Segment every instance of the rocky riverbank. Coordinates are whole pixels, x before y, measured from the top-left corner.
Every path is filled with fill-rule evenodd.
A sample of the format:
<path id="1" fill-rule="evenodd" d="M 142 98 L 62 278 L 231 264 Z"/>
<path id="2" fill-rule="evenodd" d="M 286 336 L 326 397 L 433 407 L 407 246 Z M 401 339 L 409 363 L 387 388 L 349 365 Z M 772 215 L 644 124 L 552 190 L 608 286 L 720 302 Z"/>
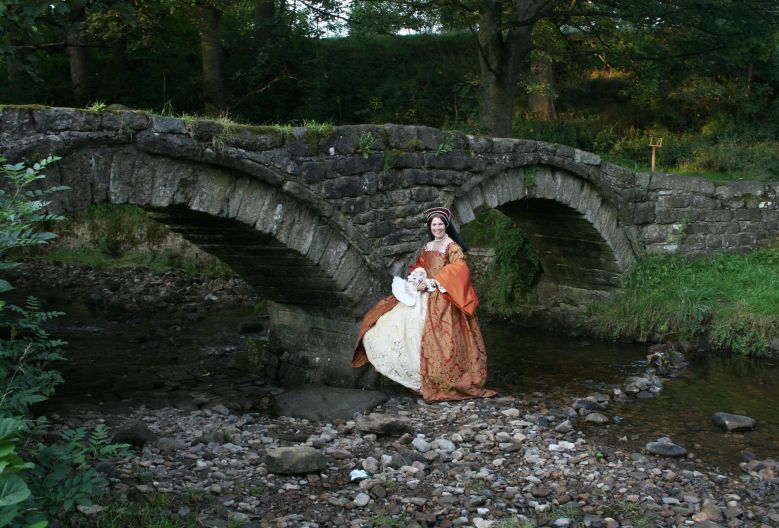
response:
<path id="1" fill-rule="evenodd" d="M 106 425 L 112 435 L 135 446 L 130 456 L 97 466 L 111 481 L 106 495 L 69 520 L 76 526 L 97 526 L 135 504 L 149 504 L 166 513 L 173 526 L 231 527 L 364 526 L 465 526 L 507 528 L 525 526 L 668 526 L 779 526 L 779 464 L 769 460 L 745 461 L 737 474 L 720 474 L 695 456 L 673 449 L 667 441 L 643 450 L 603 444 L 591 428 L 611 427 L 606 404 L 624 397 L 650 397 L 663 383 L 655 373 L 631 378 L 611 394 L 563 401 L 549 393 L 427 405 L 411 395 L 358 391 L 347 393 L 319 387 L 303 399 L 299 391 L 274 387 L 250 372 L 229 370 L 235 351 L 208 345 L 206 356 L 194 350 L 197 366 L 207 357 L 210 363 L 193 377 L 200 385 L 174 379 L 170 373 L 189 367 L 176 365 L 158 376 L 146 370 L 146 377 L 157 377 L 153 388 L 131 399 L 119 395 L 120 406 L 97 404 L 66 407 L 50 415 L 57 427 Z M 164 341 L 166 348 L 181 346 L 173 337 L 193 330 L 209 312 L 255 303 L 250 290 L 237 279 L 199 280 L 175 272 L 159 275 L 141 269 L 98 270 L 41 263 L 26 263 L 11 278 L 18 288 L 37 286 L 85 302 L 94 313 L 105 314 L 121 327 L 134 321 L 153 320 L 157 326 L 142 344 Z"/>
<path id="2" fill-rule="evenodd" d="M 745 466 L 745 475 L 730 476 L 713 473 L 704 462 L 689 458 L 669 458 L 599 446 L 584 435 L 569 417 L 571 409 L 549 406 L 542 393 L 528 399 L 500 398 L 428 405 L 411 397 L 391 398 L 366 416 L 323 422 L 230 409 L 219 401 L 208 402 L 198 409 L 138 409 L 120 420 L 91 413 L 77 417 L 84 425 L 108 422 L 109 428 L 139 446 L 134 454 L 105 469 L 111 480 L 109 500 L 133 500 L 158 494 L 169 495 L 171 518 L 196 518 L 199 526 L 287 527 L 304 526 L 465 526 L 506 528 L 524 526 L 701 526 L 779 526 L 779 497 L 776 486 L 777 464 L 763 462 Z M 268 399 L 282 389 L 260 388 L 256 397 Z M 99 507 L 86 511 L 98 515 Z"/>

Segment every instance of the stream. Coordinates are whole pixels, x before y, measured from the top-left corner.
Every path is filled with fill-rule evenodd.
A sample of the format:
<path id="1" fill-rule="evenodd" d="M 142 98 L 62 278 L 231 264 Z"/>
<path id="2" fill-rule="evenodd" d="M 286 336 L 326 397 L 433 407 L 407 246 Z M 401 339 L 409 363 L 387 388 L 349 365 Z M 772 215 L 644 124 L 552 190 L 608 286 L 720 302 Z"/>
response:
<path id="1" fill-rule="evenodd" d="M 49 326 L 53 336 L 67 340 L 66 361 L 58 366 L 65 379 L 54 397 L 39 408 L 41 413 L 67 415 L 69 409 L 101 409 L 105 412 L 124 412 L 139 404 L 154 408 L 170 405 L 187 407 L 201 397 L 217 395 L 247 409 L 257 409 L 256 401 L 274 390 L 240 361 L 245 339 L 237 330 L 252 313 L 250 306 L 224 307 L 199 313 L 165 313 L 129 320 L 110 320 L 65 291 L 49 289 L 43 292 L 21 291 L 16 294 L 37 294 L 42 300 L 44 309 L 66 312 Z M 606 413 L 620 421 L 606 427 L 590 426 L 581 421 L 576 424 L 605 444 L 640 451 L 646 443 L 665 435 L 722 472 L 736 472 L 744 457 L 779 458 L 779 384 L 774 383 L 779 373 L 776 363 L 711 354 L 689 355 L 690 367 L 674 378 L 665 380 L 662 392 L 655 398 L 611 404 Z M 489 386 L 503 394 L 519 397 L 541 394 L 551 402 L 568 402 L 595 392 L 608 393 L 630 376 L 640 374 L 646 366 L 646 345 L 606 343 L 524 328 L 507 323 L 491 322 L 482 326 L 489 358 Z M 718 411 L 749 415 L 758 421 L 757 430 L 746 433 L 725 433 L 712 424 L 711 416 Z"/>

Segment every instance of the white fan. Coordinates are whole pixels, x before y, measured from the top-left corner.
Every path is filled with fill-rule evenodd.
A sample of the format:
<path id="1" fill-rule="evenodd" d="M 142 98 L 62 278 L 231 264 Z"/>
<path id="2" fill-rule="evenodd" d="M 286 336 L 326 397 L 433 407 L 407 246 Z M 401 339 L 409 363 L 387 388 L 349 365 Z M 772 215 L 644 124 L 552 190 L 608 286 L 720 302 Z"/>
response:
<path id="1" fill-rule="evenodd" d="M 415 285 L 400 277 L 394 276 L 392 283 L 392 293 L 398 301 L 408 306 L 414 306 L 419 296 L 419 293 Z"/>

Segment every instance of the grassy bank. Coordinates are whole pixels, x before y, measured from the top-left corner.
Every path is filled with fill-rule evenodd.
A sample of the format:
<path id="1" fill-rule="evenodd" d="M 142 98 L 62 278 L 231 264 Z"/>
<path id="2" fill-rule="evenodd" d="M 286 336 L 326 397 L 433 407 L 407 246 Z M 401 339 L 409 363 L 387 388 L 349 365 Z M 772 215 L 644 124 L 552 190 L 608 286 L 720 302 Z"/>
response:
<path id="1" fill-rule="evenodd" d="M 591 307 L 588 316 L 588 322 L 598 335 L 605 338 L 625 338 L 646 340 L 658 338 L 687 341 L 706 340 L 716 348 L 754 356 L 767 355 L 779 342 L 779 249 L 762 249 L 743 254 L 726 254 L 691 259 L 677 256 L 663 257 L 649 257 L 640 262 L 624 279 L 624 291 L 607 303 Z"/>
<path id="2" fill-rule="evenodd" d="M 129 205 L 104 205 L 93 206 L 70 216 L 65 220 L 54 225 L 50 229 L 59 236 L 48 246 L 28 252 L 23 256 L 99 268 L 139 266 L 159 272 L 175 269 L 194 275 L 213 277 L 224 277 L 232 275 L 232 271 L 218 259 L 199 250 L 152 218 L 141 208 Z"/>

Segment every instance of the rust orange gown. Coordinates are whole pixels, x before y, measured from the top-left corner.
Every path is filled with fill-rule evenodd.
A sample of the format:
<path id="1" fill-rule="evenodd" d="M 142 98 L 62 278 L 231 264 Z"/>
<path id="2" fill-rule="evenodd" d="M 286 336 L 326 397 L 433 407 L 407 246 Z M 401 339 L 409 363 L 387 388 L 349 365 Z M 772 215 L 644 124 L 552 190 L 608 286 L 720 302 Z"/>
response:
<path id="1" fill-rule="evenodd" d="M 482 336 L 475 313 L 479 301 L 471 284 L 470 272 L 460 246 L 450 240 L 441 250 L 434 250 L 431 242 L 426 245 L 410 271 L 423 266 L 429 278 L 435 278 L 443 287 L 445 293 L 437 289 L 429 295 L 420 352 L 421 394 L 426 401 L 460 400 L 476 397 L 489 397 L 495 395 L 494 391 L 484 388 L 486 377 L 486 353 Z M 359 334 L 352 362 L 353 367 L 358 368 L 369 362 L 363 341 L 364 334 L 373 327 L 381 316 L 393 309 L 399 302 L 393 295 L 380 301 L 365 315 Z"/>

